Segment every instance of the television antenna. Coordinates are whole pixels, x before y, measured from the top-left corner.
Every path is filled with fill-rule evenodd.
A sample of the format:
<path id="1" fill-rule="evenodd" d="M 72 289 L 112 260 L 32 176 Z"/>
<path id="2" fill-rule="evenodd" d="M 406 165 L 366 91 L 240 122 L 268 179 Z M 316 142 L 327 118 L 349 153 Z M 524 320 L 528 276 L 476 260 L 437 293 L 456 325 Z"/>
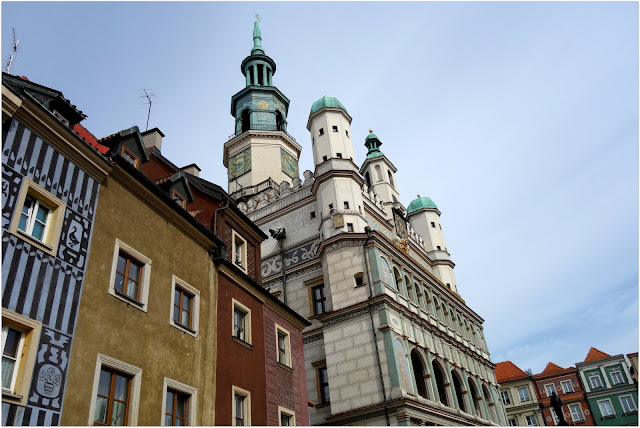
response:
<path id="1" fill-rule="evenodd" d="M 155 94 L 151 93 L 151 89 L 141 89 L 139 90 L 144 92 L 144 94 L 139 95 L 139 98 L 146 99 L 148 101 L 143 104 L 148 104 L 148 114 L 145 132 L 148 128 L 150 113 L 153 102 L 152 98 L 158 97 Z"/>
<path id="2" fill-rule="evenodd" d="M 7 62 L 5 71 L 6 73 L 10 73 L 10 69 L 16 57 L 17 53 L 20 48 L 19 44 L 19 40 L 16 37 L 16 33 L 15 28 L 12 28 L 12 39 L 13 41 L 11 51 L 12 49 L 12 52 Z"/>

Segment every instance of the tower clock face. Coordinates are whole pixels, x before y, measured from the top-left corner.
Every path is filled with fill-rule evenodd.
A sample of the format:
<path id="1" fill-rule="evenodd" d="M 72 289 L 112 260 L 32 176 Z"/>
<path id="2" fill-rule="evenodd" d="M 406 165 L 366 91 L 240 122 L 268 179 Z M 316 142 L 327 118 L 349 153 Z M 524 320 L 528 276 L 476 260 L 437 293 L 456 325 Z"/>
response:
<path id="1" fill-rule="evenodd" d="M 394 221 L 397 235 L 402 239 L 408 238 L 408 235 L 406 221 L 399 213 L 394 210 Z"/>
<path id="2" fill-rule="evenodd" d="M 283 149 L 281 149 L 281 155 L 282 171 L 290 177 L 293 178 L 298 178 L 299 176 L 298 161 L 293 156 Z"/>
<path id="3" fill-rule="evenodd" d="M 243 151 L 233 156 L 229 160 L 229 166 L 228 171 L 229 181 L 231 181 L 250 171 L 251 169 L 251 150 L 252 149 L 248 148 Z"/>

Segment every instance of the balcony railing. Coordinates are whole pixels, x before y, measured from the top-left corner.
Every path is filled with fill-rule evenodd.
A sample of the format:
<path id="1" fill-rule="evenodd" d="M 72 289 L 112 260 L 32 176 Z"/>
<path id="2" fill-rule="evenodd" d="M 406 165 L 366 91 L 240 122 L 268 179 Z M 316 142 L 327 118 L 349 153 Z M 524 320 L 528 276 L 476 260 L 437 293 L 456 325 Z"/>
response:
<path id="1" fill-rule="evenodd" d="M 281 131 L 287 135 L 290 138 L 297 143 L 296 139 L 285 131 L 276 125 L 264 124 L 252 124 L 250 130 L 262 130 L 277 131 Z M 230 140 L 248 131 L 249 130 L 243 130 L 235 133 L 229 136 L 228 140 Z"/>

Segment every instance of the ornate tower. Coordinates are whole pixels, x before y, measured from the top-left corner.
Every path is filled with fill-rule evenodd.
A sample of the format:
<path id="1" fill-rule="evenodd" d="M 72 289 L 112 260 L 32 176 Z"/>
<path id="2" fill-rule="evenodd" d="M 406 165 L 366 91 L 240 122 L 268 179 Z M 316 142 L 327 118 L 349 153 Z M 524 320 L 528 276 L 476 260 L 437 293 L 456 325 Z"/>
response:
<path id="1" fill-rule="evenodd" d="M 399 201 L 399 194 L 397 184 L 395 178 L 396 168 L 386 157 L 380 150 L 381 142 L 370 128 L 370 133 L 365 140 L 365 145 L 368 149 L 367 156 L 360 169 L 360 172 L 365 179 L 366 186 L 380 197 L 383 202 L 384 210 L 388 220 L 392 218 L 392 208 L 394 204 Z"/>
<path id="2" fill-rule="evenodd" d="M 224 145 L 223 164 L 228 170 L 228 192 L 237 198 L 249 196 L 258 192 L 258 184 L 272 179 L 271 186 L 278 185 L 284 181 L 291 183 L 294 178 L 299 178 L 298 163 L 301 147 L 287 132 L 287 118 L 289 99 L 273 85 L 273 79 L 276 69 L 276 64 L 263 50 L 261 42 L 261 33 L 258 20 L 254 24 L 253 39 L 254 45 L 250 55 L 241 62 L 241 71 L 245 77 L 246 87 L 231 97 L 231 114 L 235 119 L 235 132 Z"/>
<path id="3" fill-rule="evenodd" d="M 321 215 L 321 238 L 325 239 L 344 232 L 357 232 L 362 233 L 367 225 L 363 215 L 364 210 L 361 187 L 363 183 L 354 160 L 354 152 L 350 134 L 350 124 L 352 120 L 344 106 L 335 98 L 326 96 L 313 103 L 306 128 L 311 132 L 313 155 L 315 166 L 315 179 L 313 191 L 317 198 L 318 210 Z"/>

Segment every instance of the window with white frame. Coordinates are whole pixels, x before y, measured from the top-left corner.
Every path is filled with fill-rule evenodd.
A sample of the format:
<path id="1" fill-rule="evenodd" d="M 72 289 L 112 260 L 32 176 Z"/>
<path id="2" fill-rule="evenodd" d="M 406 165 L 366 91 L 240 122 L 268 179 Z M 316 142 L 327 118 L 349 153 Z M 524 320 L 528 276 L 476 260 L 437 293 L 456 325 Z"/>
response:
<path id="1" fill-rule="evenodd" d="M 562 387 L 564 394 L 573 392 L 573 388 L 572 383 L 570 380 L 566 380 L 561 382 Z"/>
<path id="2" fill-rule="evenodd" d="M 614 371 L 610 373 L 613 385 L 615 385 L 620 384 L 624 382 L 622 375 L 620 371 Z"/>
<path id="3" fill-rule="evenodd" d="M 172 297 L 170 317 L 170 324 L 179 329 L 197 337 L 199 324 L 199 312 L 200 294 L 198 290 L 174 275 L 172 278 Z"/>
<path id="4" fill-rule="evenodd" d="M 568 407 L 570 411 L 572 419 L 575 422 L 580 422 L 585 420 L 580 404 L 570 404 Z"/>
<path id="5" fill-rule="evenodd" d="M 233 252 L 232 257 L 233 263 L 246 273 L 247 271 L 247 244 L 245 240 L 237 233 L 233 229 L 232 234 L 232 244 Z"/>
<path id="6" fill-rule="evenodd" d="M 141 253 L 118 239 L 116 239 L 114 250 L 113 262 L 109 286 L 109 294 L 128 303 L 132 306 L 145 312 L 147 311 L 151 263 L 151 259 Z"/>
<path id="7" fill-rule="evenodd" d="M 554 391 L 555 393 L 555 388 L 554 384 L 545 384 L 544 386 L 547 397 L 551 397 L 553 393 Z"/>
<path id="8" fill-rule="evenodd" d="M 10 232 L 49 254 L 56 255 L 61 232 L 66 204 L 61 200 L 25 176 L 16 203 L 16 210 L 9 228 Z"/>
<path id="9" fill-rule="evenodd" d="M 2 313 L 2 372 L 2 390 L 3 400 L 17 405 L 26 405 L 27 397 L 30 386 L 37 353 L 41 329 L 41 323 L 3 308 Z M 62 380 L 57 375 L 51 382 L 55 388 L 59 388 Z"/>
<path id="10" fill-rule="evenodd" d="M 93 385 L 92 400 L 90 408 L 88 425 L 127 425 L 132 426 L 137 425 L 141 377 L 141 369 L 98 353 Z"/>
<path id="11" fill-rule="evenodd" d="M 511 400 L 510 395 L 508 390 L 503 390 L 505 391 L 501 391 L 501 395 L 502 401 L 504 405 L 509 405 L 511 404 Z"/>
<path id="12" fill-rule="evenodd" d="M 232 337 L 248 344 L 252 344 L 251 337 L 251 310 L 247 307 L 234 299 L 232 299 L 233 322 L 232 325 Z"/>
<path id="13" fill-rule="evenodd" d="M 251 426 L 251 396 L 249 391 L 233 386 L 232 389 L 232 426 Z"/>
<path id="14" fill-rule="evenodd" d="M 520 402 L 526 402 L 530 400 L 530 397 L 529 392 L 527 387 L 520 387 L 522 388 L 518 388 L 517 391 L 519 396 Z"/>
<path id="15" fill-rule="evenodd" d="M 197 390 L 192 387 L 164 377 L 163 394 L 163 400 L 164 406 L 161 421 L 161 426 L 192 426 L 196 425 Z"/>
<path id="16" fill-rule="evenodd" d="M 594 389 L 602 387 L 602 384 L 599 376 L 598 375 L 594 375 L 589 377 L 590 385 L 591 383 L 591 388 Z"/>
<path id="17" fill-rule="evenodd" d="M 282 364 L 288 367 L 291 367 L 291 344 L 290 335 L 289 331 L 276 324 L 275 326 L 277 351 L 277 361 Z"/>
<path id="18" fill-rule="evenodd" d="M 597 401 L 600 412 L 603 418 L 611 417 L 615 416 L 615 413 L 611 402 L 610 399 L 603 399 L 605 400 L 601 400 Z"/>
<path id="19" fill-rule="evenodd" d="M 537 420 L 535 416 L 536 415 L 530 415 L 525 417 L 527 426 L 537 426 Z"/>
<path id="20" fill-rule="evenodd" d="M 556 427 L 560 422 L 560 420 L 559 418 L 555 412 L 556 411 L 552 408 L 550 408 L 551 415 L 552 417 L 553 423 Z"/>
<path id="21" fill-rule="evenodd" d="M 620 396 L 619 398 L 623 411 L 625 414 L 637 412 L 637 408 L 633 399 L 632 395 L 626 395 L 624 396 Z"/>
<path id="22" fill-rule="evenodd" d="M 296 426 L 295 416 L 295 412 L 280 406 L 278 406 L 278 417 L 280 426 Z"/>

